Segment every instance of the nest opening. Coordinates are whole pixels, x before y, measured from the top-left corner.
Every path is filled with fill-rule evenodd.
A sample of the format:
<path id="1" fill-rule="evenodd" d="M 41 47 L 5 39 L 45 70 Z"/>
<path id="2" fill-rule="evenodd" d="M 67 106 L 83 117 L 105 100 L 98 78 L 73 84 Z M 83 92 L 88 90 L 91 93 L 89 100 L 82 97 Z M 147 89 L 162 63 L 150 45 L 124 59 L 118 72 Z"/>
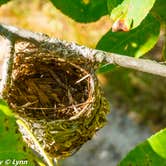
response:
<path id="1" fill-rule="evenodd" d="M 11 107 L 19 113 L 23 114 L 27 117 L 38 119 L 44 118 L 48 120 L 67 119 L 76 115 L 87 105 L 90 100 L 91 94 L 92 89 L 90 83 L 91 75 L 84 69 L 79 65 L 69 62 L 68 62 L 63 59 L 46 57 L 44 61 L 39 57 L 28 56 L 24 54 L 19 54 L 15 57 L 13 66 L 12 81 L 8 96 L 8 102 L 10 103 Z"/>

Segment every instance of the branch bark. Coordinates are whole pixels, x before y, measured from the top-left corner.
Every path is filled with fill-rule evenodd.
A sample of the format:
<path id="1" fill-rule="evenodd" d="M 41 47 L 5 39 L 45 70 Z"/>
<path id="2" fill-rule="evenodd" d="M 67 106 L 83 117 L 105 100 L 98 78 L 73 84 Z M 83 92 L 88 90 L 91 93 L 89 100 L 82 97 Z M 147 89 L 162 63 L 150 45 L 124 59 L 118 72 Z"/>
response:
<path id="1" fill-rule="evenodd" d="M 0 25 L 0 35 L 3 36 L 9 40 L 13 42 L 14 42 L 21 39 L 30 41 L 36 44 L 40 45 L 41 43 L 45 43 L 45 46 L 46 44 L 48 50 L 56 52 L 62 52 L 62 56 L 65 55 L 64 58 L 69 58 L 69 59 L 74 56 L 75 56 L 76 59 L 82 57 L 86 58 L 90 60 L 94 63 L 96 64 L 103 63 L 116 64 L 123 67 L 132 69 L 152 74 L 161 76 L 166 77 L 166 65 L 161 64 L 155 61 L 150 60 L 146 59 L 137 59 L 133 57 L 129 57 L 124 55 L 115 54 L 89 48 L 84 46 L 80 46 L 74 43 L 71 43 L 64 41 L 59 40 L 54 38 L 50 38 L 46 35 L 41 33 L 35 33 L 25 30 L 17 28 L 12 26 L 1 24 Z"/>

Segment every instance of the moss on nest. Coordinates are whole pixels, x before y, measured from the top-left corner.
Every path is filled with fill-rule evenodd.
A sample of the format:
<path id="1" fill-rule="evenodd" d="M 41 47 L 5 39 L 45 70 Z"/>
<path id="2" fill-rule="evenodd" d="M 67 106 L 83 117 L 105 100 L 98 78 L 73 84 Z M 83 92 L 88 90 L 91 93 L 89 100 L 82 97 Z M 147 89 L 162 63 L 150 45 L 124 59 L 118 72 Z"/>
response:
<path id="1" fill-rule="evenodd" d="M 70 58 L 65 58 L 62 51 L 58 53 L 50 50 L 44 44 L 36 45 L 27 41 L 17 41 L 15 44 L 15 53 L 13 61 L 11 77 L 4 91 L 3 96 L 17 115 L 26 123 L 41 145 L 43 146 L 44 150 L 50 154 L 50 156 L 60 158 L 70 156 L 76 151 L 88 140 L 90 140 L 97 130 L 104 126 L 106 119 L 106 115 L 109 111 L 108 101 L 104 98 L 94 71 L 92 62 L 82 57 L 76 58 L 76 55 L 71 54 Z M 33 148 L 33 142 L 29 145 Z"/>

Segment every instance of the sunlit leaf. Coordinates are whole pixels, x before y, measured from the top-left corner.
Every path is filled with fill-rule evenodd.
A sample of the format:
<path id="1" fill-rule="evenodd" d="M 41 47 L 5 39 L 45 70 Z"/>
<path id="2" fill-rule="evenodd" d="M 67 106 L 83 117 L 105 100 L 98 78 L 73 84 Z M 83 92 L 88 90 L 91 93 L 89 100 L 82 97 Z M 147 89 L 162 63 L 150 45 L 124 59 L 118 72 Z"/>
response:
<path id="1" fill-rule="evenodd" d="M 166 164 L 166 129 L 164 129 L 151 137 L 144 142 L 135 147 L 132 151 L 130 151 L 126 157 L 119 163 L 119 166 L 157 166 L 165 166 Z"/>
<path id="2" fill-rule="evenodd" d="M 159 35 L 160 31 L 160 24 L 158 20 L 153 17 L 149 15 L 141 24 L 139 27 L 128 32 L 112 32 L 111 30 L 107 33 L 102 38 L 97 45 L 97 49 L 98 49 L 111 52 L 113 53 L 117 53 L 130 56 L 139 57 L 141 56 L 154 47 L 154 46 L 158 40 Z"/>
<path id="3" fill-rule="evenodd" d="M 14 165 L 13 163 L 19 162 L 19 161 L 25 164 L 25 165 L 34 166 L 36 165 L 36 162 L 32 153 L 32 152 L 24 142 L 23 143 L 22 137 L 18 130 L 18 126 L 17 126 L 15 117 L 14 116 L 11 111 L 3 100 L 0 100 L 0 143 L 0 157 L 1 165 Z"/>
<path id="4" fill-rule="evenodd" d="M 123 0 L 123 2 L 112 10 L 110 12 L 110 17 L 113 21 L 114 22 L 112 28 L 113 31 L 120 31 L 118 30 L 128 31 L 137 27 L 147 15 L 153 6 L 155 0 L 146 0 L 142 1 L 138 0 Z"/>

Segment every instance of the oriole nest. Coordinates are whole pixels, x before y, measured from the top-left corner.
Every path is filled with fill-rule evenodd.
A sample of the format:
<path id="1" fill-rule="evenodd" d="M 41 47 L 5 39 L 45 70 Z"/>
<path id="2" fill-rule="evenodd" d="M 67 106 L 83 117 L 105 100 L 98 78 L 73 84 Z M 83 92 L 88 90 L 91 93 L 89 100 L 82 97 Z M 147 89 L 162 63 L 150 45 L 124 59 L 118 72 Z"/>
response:
<path id="1" fill-rule="evenodd" d="M 83 57 L 77 57 L 71 53 L 70 58 L 65 58 L 65 50 L 61 51 L 54 51 L 47 48 L 49 47 L 42 43 L 37 45 L 27 41 L 16 41 L 14 48 L 14 56 L 12 64 L 12 70 L 10 78 L 3 94 L 4 97 L 8 102 L 10 106 L 14 111 L 27 125 L 46 152 L 53 157 L 60 158 L 70 156 L 75 152 L 88 140 L 90 140 L 97 130 L 104 126 L 106 119 L 106 115 L 109 111 L 107 102 L 103 95 L 94 71 L 92 62 L 91 62 Z M 33 141 L 27 141 L 33 149 Z"/>

